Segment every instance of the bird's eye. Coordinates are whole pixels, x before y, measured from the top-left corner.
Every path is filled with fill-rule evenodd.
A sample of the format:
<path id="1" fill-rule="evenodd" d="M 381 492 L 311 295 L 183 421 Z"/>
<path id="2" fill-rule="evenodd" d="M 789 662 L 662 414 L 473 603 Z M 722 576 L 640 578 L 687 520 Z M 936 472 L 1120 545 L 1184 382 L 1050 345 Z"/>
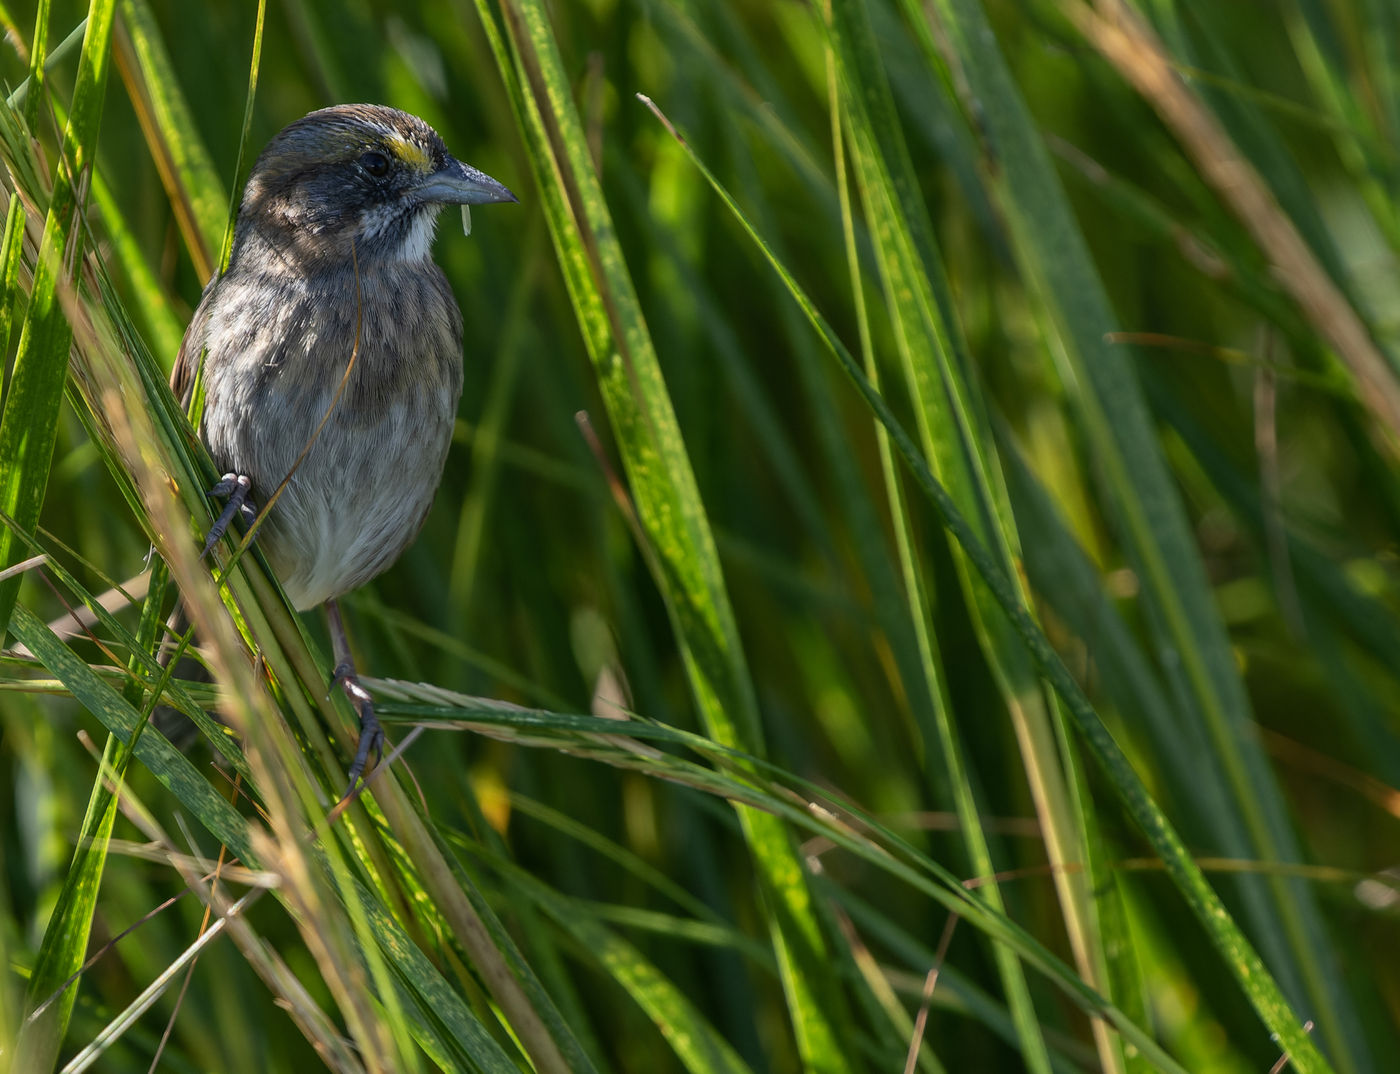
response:
<path id="1" fill-rule="evenodd" d="M 364 154 L 360 159 L 360 164 L 372 177 L 381 178 L 388 174 L 389 168 L 389 162 L 385 155 L 375 151 L 371 151 Z"/>

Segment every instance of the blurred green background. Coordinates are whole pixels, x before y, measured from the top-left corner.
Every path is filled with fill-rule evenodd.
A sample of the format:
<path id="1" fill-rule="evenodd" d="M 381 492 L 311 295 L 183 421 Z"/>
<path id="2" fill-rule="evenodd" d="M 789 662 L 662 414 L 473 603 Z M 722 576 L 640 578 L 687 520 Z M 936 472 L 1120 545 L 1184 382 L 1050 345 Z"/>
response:
<path id="1" fill-rule="evenodd" d="M 1400 388 L 1400 15 L 1378 2 L 1148 0 L 1134 5 L 986 1 L 484 3 L 414 3 L 268 4 L 247 146 L 239 156 L 257 5 L 121 0 L 87 199 L 88 256 L 111 273 L 112 293 L 85 285 L 83 302 L 128 315 L 150 353 L 129 349 L 132 367 L 167 373 L 253 154 L 291 119 L 336 101 L 379 101 L 422 115 L 457 155 L 506 183 L 522 204 L 478 209 L 469 238 L 444 216 L 435 249 L 466 317 L 465 389 L 448 470 L 424 533 L 393 569 L 345 601 L 362 671 L 561 714 L 636 715 L 771 761 L 758 770 L 667 738 L 659 748 L 754 788 L 761 809 L 729 808 L 735 793 L 633 752 L 624 768 L 591 724 L 429 731 L 409 748 L 397 777 L 458 870 L 519 946 L 567 1069 L 885 1071 L 905 1062 L 931 966 L 942 967 L 913 1061 L 928 1071 L 1269 1071 L 1286 1049 L 1270 1033 L 1308 1021 L 1320 1051 L 1286 1069 L 1387 1070 L 1400 1020 L 1395 864 L 1400 857 L 1400 622 L 1397 618 L 1400 428 L 1384 400 Z M 195 938 L 204 907 L 188 896 L 103 954 L 81 979 L 72 1016 L 36 1054 L 17 1037 L 99 770 L 77 736 L 106 734 L 59 668 L 11 649 L 0 667 L 1 1048 L 35 1067 L 67 1062 Z M 1074 701 L 1050 688 L 932 499 L 755 243 L 639 93 L 656 102 L 855 357 L 1034 617 L 1103 721 L 1280 986 L 1281 1006 L 1242 983 L 1256 964 L 1202 927 L 1211 905 L 1121 804 L 1141 788 L 1082 745 Z M 240 948 L 221 938 L 201 956 L 177 1011 L 174 987 L 97 1061 L 97 1070 L 146 1070 L 170 1021 L 161 1070 L 277 1071 L 354 1064 L 319 1051 Z M 76 382 L 60 409 L 37 541 L 94 594 L 139 574 L 158 527 L 112 477 L 124 461 L 93 432 L 91 390 Z M 513 1065 L 551 1066 L 485 970 L 441 920 L 397 824 L 375 811 L 337 829 L 351 865 Z M 371 1047 L 328 966 L 309 932 L 334 929 L 370 948 L 373 931 L 332 898 L 318 910 L 275 897 L 247 916 L 367 1069 L 496 1068 L 469 1044 L 433 1045 L 422 1014 L 387 1001 L 371 955 L 368 991 L 391 1040 Z M 102 943 L 185 886 L 168 863 L 134 854 L 132 820 L 117 818 L 100 883 L 70 927 L 69 955 Z M 895 868 L 773 811 L 815 796 L 867 813 L 849 827 L 957 900 L 965 879 L 995 921 L 962 921 L 943 952 L 949 904 Z M 184 851 L 218 852 L 206 818 L 139 759 L 126 778 Z M 1251 222 L 1190 146 L 1214 129 L 1268 194 Z M 54 55 L 33 129 L 50 163 L 73 95 L 80 45 Z M 6 4 L 3 79 L 13 89 L 29 74 L 35 12 Z M 75 594 L 28 571 L 18 605 L 54 622 Z M 398 718 L 424 717 L 470 723 L 469 702 L 407 690 Z M 83 5 L 56 2 L 47 16 L 50 51 L 80 23 Z M 1176 87 L 1145 98 L 1131 83 L 1157 56 Z M 676 423 L 647 386 L 648 334 Z M 6 390 L 23 319 L 27 267 L 12 312 Z M 120 667 L 111 652 L 79 639 L 73 649 L 92 668 Z M 576 175 L 588 163 L 602 184 L 607 222 Z M 189 753 L 202 777 L 228 794 L 203 744 Z M 1123 25 L 1134 46 L 1113 63 L 1100 45 Z M 314 654 L 329 670 L 323 622 L 306 616 Z M 548 136 L 533 134 L 522 102 L 539 100 Z M 605 311 L 592 354 L 578 318 Z M 1118 1014 L 1086 1016 L 1084 983 Z M 636 296 L 605 266 L 619 251 Z M 1355 322 L 1364 343 L 1348 347 L 1335 326 Z M 298 719 L 280 691 L 268 710 Z M 1378 382 L 1356 372 L 1374 352 Z"/>

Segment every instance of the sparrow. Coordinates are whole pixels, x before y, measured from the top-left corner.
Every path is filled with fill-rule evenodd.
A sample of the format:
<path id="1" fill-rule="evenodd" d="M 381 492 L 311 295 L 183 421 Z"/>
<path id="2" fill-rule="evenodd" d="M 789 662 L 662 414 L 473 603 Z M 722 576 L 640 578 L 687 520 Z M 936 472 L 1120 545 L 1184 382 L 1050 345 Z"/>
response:
<path id="1" fill-rule="evenodd" d="M 451 156 L 439 135 L 423 119 L 383 105 L 346 104 L 315 111 L 283 128 L 259 155 L 242 193 L 228 268 L 208 283 L 181 344 L 170 384 L 187 408 L 200 377 L 205 399 L 198 432 L 223 478 L 209 493 L 228 500 L 204 547 L 210 551 L 236 516 L 250 522 L 265 505 L 256 538 L 296 610 L 325 605 L 336 664 L 331 684 L 344 688 L 362 728 L 346 794 L 353 792 L 371 753 L 382 754 L 383 734 L 369 693 L 358 680 L 337 598 L 385 571 L 411 543 L 424 523 L 443 473 L 463 382 L 462 314 L 431 248 L 441 208 L 518 200 L 503 184 Z"/>

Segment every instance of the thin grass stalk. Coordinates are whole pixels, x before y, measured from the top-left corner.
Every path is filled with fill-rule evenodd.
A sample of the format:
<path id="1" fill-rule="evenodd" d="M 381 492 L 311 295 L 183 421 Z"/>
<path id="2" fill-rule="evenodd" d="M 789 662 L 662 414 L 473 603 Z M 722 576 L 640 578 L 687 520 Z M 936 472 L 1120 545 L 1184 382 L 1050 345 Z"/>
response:
<path id="1" fill-rule="evenodd" d="M 957 731 L 952 721 L 941 657 L 929 623 L 930 605 L 928 589 L 917 556 L 915 536 L 888 432 L 876 421 L 876 433 L 910 619 L 919 650 L 924 678 L 915 687 L 926 693 L 948 785 L 959 817 L 961 836 L 974 876 L 991 877 L 996 873 Z M 828 74 L 838 188 L 842 207 L 842 221 L 865 372 L 873 388 L 879 390 L 879 374 L 864 301 L 864 287 L 856 245 L 843 149 L 845 139 L 855 140 L 850 113 L 862 91 L 852 82 L 861 76 L 850 70 L 839 80 L 837 48 L 828 47 Z M 1022 1054 L 1029 1070 L 1049 1071 L 1050 1059 L 1022 967 L 1011 950 L 995 943 L 993 949 Z M 867 200 L 872 197 L 869 155 L 875 150 L 866 143 L 857 162 Z M 979 886 L 979 894 L 999 913 L 1006 909 L 995 881 Z M 877 224 L 873 230 L 880 236 L 884 228 Z"/>

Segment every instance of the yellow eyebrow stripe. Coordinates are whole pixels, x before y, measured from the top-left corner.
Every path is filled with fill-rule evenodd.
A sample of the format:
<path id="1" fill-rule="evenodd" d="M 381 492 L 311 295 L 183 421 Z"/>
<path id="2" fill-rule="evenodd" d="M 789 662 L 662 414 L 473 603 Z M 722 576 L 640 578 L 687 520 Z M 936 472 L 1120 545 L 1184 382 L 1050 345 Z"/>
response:
<path id="1" fill-rule="evenodd" d="M 427 151 L 415 143 L 401 137 L 391 136 L 389 140 L 389 147 L 401 161 L 422 172 L 430 171 L 432 167 L 432 160 Z"/>

